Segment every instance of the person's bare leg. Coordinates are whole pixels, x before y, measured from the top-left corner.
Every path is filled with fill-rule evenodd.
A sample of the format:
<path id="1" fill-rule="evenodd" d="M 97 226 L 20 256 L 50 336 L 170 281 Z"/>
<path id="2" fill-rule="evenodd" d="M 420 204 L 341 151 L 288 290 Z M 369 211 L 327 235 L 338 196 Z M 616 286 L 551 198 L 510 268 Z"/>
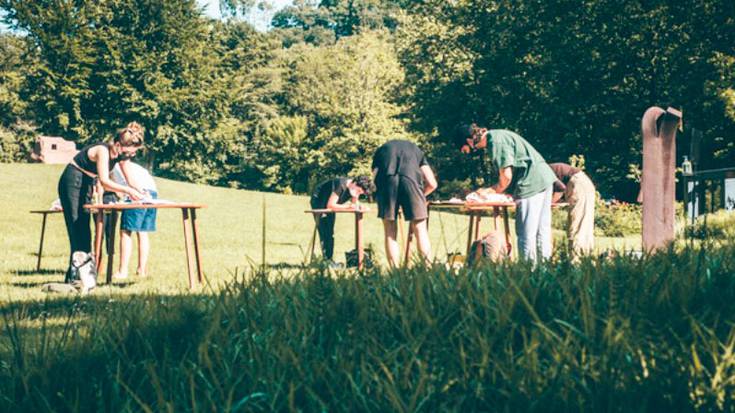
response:
<path id="1" fill-rule="evenodd" d="M 416 240 L 419 251 L 426 265 L 431 264 L 431 254 L 432 254 L 428 230 L 427 219 L 411 221 L 411 227 L 414 232 L 414 236 Z"/>
<path id="2" fill-rule="evenodd" d="M 136 273 L 140 276 L 144 277 L 148 275 L 147 270 L 147 265 L 150 248 L 150 241 L 149 236 L 147 232 L 137 232 L 138 240 L 138 267 Z"/>
<path id="3" fill-rule="evenodd" d="M 121 230 L 120 233 L 120 258 L 118 272 L 114 274 L 113 278 L 126 278 L 128 275 L 128 267 L 132 252 L 132 236 L 131 231 Z"/>
<path id="4" fill-rule="evenodd" d="M 384 227 L 385 243 L 386 254 L 390 267 L 397 267 L 400 262 L 400 247 L 397 238 L 397 220 L 388 220 L 384 219 L 383 222 Z"/>

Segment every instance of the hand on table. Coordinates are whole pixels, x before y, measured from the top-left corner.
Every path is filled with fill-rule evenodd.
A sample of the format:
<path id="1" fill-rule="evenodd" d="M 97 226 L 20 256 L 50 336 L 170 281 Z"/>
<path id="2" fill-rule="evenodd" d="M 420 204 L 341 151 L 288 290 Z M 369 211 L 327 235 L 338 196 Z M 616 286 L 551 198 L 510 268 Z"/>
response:
<path id="1" fill-rule="evenodd" d="M 146 196 L 145 195 L 135 189 L 131 188 L 129 188 L 128 192 L 127 192 L 132 201 L 137 201 L 142 199 Z"/>

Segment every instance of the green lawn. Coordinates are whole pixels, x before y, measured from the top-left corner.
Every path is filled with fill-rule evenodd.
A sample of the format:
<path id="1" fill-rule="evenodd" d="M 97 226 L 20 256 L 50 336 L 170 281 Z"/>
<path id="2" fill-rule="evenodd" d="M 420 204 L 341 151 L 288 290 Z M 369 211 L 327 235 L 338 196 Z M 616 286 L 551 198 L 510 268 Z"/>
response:
<path id="1" fill-rule="evenodd" d="M 303 212 L 309 206 L 307 197 L 222 188 L 158 179 L 160 198 L 203 203 L 209 206 L 199 212 L 201 252 L 205 276 L 211 287 L 216 289 L 225 281 L 262 262 L 262 214 L 264 201 L 266 205 L 266 263 L 285 270 L 304 262 L 313 228 L 313 220 Z M 5 212 L 0 217 L 0 301 L 43 298 L 40 287 L 43 283 L 62 280 L 68 254 L 68 246 L 62 215 L 51 215 L 48 220 L 41 273 L 34 271 L 42 218 L 28 211 L 47 208 L 57 196 L 56 185 L 63 166 L 36 164 L 0 164 L 0 176 L 4 185 L 0 198 L 0 205 Z M 159 210 L 158 231 L 152 235 L 152 249 L 149 267 L 151 278 L 132 277 L 127 280 L 114 282 L 113 286 L 100 286 L 96 294 L 126 294 L 146 292 L 174 294 L 187 290 L 187 282 L 180 210 Z M 465 247 L 467 219 L 459 215 L 433 212 L 430 228 L 431 239 L 436 259 L 443 260 L 448 251 L 461 251 Z M 350 216 L 340 215 L 337 220 L 335 258 L 344 262 L 344 252 L 354 247 L 354 221 Z M 372 245 L 380 264 L 384 264 L 381 223 L 371 211 L 364 221 L 366 245 Z M 639 244 L 638 237 L 624 238 L 598 238 L 598 248 L 636 248 Z M 484 220 L 483 230 L 491 229 L 491 220 Z M 134 272 L 135 255 L 129 271 Z"/>

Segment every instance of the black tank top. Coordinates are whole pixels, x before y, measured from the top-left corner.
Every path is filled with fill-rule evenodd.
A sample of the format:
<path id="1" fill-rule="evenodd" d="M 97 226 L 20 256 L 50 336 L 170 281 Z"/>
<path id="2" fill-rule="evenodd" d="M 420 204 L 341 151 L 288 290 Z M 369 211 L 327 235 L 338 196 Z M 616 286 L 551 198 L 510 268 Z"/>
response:
<path id="1" fill-rule="evenodd" d="M 85 147 L 77 153 L 73 159 L 77 166 L 84 170 L 92 173 L 96 175 L 98 174 L 97 168 L 97 164 L 90 159 L 88 154 L 88 150 L 96 146 L 108 146 L 104 143 L 95 143 Z M 109 171 L 112 171 L 115 165 L 120 159 L 115 158 L 115 159 L 110 158 L 109 163 Z"/>

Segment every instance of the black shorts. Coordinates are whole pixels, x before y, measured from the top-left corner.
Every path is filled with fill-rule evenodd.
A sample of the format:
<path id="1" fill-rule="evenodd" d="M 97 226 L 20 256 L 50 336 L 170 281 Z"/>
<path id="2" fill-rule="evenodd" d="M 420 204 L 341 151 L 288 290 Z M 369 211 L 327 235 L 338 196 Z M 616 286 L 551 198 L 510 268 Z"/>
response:
<path id="1" fill-rule="evenodd" d="M 385 177 L 385 180 L 377 185 L 376 195 L 378 206 L 378 217 L 383 219 L 392 220 L 396 220 L 398 215 L 399 207 L 403 212 L 404 218 L 409 221 L 420 220 L 428 218 L 427 201 L 422 189 L 415 181 L 406 177 L 398 175 Z"/>

